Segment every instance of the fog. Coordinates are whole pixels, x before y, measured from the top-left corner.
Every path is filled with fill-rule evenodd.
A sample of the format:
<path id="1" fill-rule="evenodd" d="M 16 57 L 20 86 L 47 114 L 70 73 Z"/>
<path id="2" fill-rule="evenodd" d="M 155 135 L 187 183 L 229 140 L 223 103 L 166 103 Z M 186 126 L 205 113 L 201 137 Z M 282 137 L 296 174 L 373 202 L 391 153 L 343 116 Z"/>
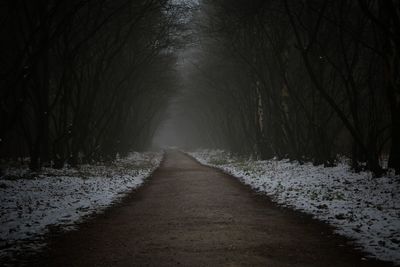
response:
<path id="1" fill-rule="evenodd" d="M 349 156 L 353 170 L 370 169 L 378 176 L 383 174 L 386 167 L 381 158 L 388 158 L 387 166 L 400 170 L 399 32 L 399 4 L 395 1 L 311 1 L 213 0 L 191 1 L 165 0 L 136 2 L 121 0 L 94 2 L 77 0 L 72 3 L 55 5 L 53 10 L 50 2 L 4 5 L 2 34 L 10 39 L 2 44 L 4 53 L 2 60 L 1 106 L 0 157 L 5 158 L 30 158 L 31 169 L 39 169 L 43 163 L 61 167 L 66 163 L 73 165 L 86 162 L 111 161 L 121 154 L 158 147 L 177 146 L 184 149 L 219 148 L 241 155 L 264 159 L 285 158 L 330 166 L 335 164 L 338 155 Z M 30 20 L 39 28 L 31 27 Z"/>
<path id="2" fill-rule="evenodd" d="M 184 148 L 195 148 L 201 145 L 198 135 L 199 131 L 198 126 L 188 113 L 187 101 L 190 101 L 190 95 L 193 84 L 193 82 L 190 77 L 194 70 L 194 65 L 201 48 L 198 42 L 191 42 L 178 52 L 178 58 L 176 66 L 176 72 L 178 79 L 178 86 L 176 94 L 172 96 L 169 102 L 165 118 L 161 123 L 154 137 L 152 146 L 155 148 L 175 147 Z"/>

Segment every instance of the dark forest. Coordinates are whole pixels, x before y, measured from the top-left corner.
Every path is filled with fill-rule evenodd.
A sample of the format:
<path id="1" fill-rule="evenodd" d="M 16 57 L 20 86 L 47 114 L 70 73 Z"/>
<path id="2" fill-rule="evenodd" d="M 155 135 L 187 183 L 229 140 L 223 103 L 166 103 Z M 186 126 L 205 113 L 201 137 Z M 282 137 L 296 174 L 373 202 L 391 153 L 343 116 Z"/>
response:
<path id="1" fill-rule="evenodd" d="M 177 219 L 181 225 L 204 225 L 195 220 L 207 210 L 205 225 L 214 225 L 210 218 L 219 213 L 227 220 L 232 208 L 233 216 L 259 222 L 251 211 L 258 201 L 241 185 L 235 185 L 233 176 L 278 204 L 265 204 L 260 210 L 275 210 L 267 205 L 282 205 L 288 210 L 289 218 L 267 227 L 291 226 L 280 231 L 291 234 L 293 223 L 303 223 L 293 236 L 302 239 L 316 237 L 317 243 L 303 246 L 315 249 L 315 252 L 322 257 L 311 264 L 305 251 L 297 251 L 290 264 L 258 260 L 259 258 L 251 254 L 250 266 L 393 266 L 400 263 L 400 3 L 397 0 L 5 0 L 0 3 L 0 261 L 5 254 L 11 267 L 22 262 L 43 267 L 53 259 L 57 266 L 57 252 L 66 248 L 49 246 L 49 254 L 32 254 L 15 247 L 22 242 L 33 242 L 25 235 L 34 224 L 33 217 L 48 200 L 62 214 L 70 209 L 80 215 L 76 218 L 68 213 L 64 222 L 51 215 L 44 224 L 38 218 L 37 225 L 46 225 L 27 236 L 41 236 L 43 240 L 54 240 L 49 227 L 67 222 L 71 225 L 91 214 L 117 209 L 113 203 L 130 203 L 132 211 L 138 218 L 148 218 L 147 210 L 154 213 L 141 224 L 136 222 L 128 230 L 125 222 L 134 214 L 117 217 L 110 224 L 125 225 L 120 228 L 138 235 L 161 231 L 157 238 L 145 236 L 162 247 L 180 246 L 161 238 L 164 223 L 170 227 Z M 146 245 L 136 247 L 152 255 L 152 259 L 142 258 L 133 250 L 134 261 L 121 261 L 121 266 L 164 266 L 164 260 L 171 257 L 171 265 L 228 266 L 218 260 L 221 255 L 232 255 L 232 264 L 245 265 L 243 259 L 234 260 L 244 253 L 231 254 L 230 246 L 240 247 L 233 238 L 246 232 L 243 227 L 205 240 L 215 241 L 191 260 L 166 252 L 159 257 Z M 72 248 L 91 231 L 71 231 L 53 244 L 67 244 Z M 93 256 L 71 266 L 96 266 L 101 255 L 117 255 L 101 252 L 103 248 L 95 247 Z M 135 201 L 121 195 L 137 195 L 146 199 L 142 208 L 133 208 Z M 331 240 L 305 230 L 308 220 L 314 231 L 334 233 Z M 270 255 L 262 247 L 252 242 L 266 233 L 255 233 L 248 245 L 260 247 L 264 258 Z M 53 197 L 47 186 L 68 186 L 56 192 L 62 192 L 63 197 Z M 172 217 L 179 208 L 186 207 L 181 214 L 193 209 L 194 214 L 179 218 Z M 346 252 L 336 251 L 345 242 L 341 238 L 355 239 L 355 245 L 344 245 Z M 107 240 L 116 240 L 118 233 L 106 230 Z M 170 184 L 156 195 L 153 191 L 161 183 Z M 231 198 L 236 194 L 249 200 L 235 203 Z M 216 243 L 228 243 L 219 255 Z M 338 230 L 323 228 L 323 222 L 339 227 Z M 296 212 L 313 214 L 302 221 Z M 105 259 L 106 267 L 122 258 Z M 326 243 L 336 248 L 317 252 Z M 282 255 L 291 255 L 292 247 L 285 247 Z M 204 244 L 180 243 L 202 249 Z M 119 244 L 109 246 L 117 251 L 125 251 Z M 96 217 L 87 222 L 91 225 L 104 219 Z M 170 240 L 191 236 L 187 231 Z M 379 236 L 366 245 L 365 237 Z M 224 174 L 201 165 L 207 165 L 222 170 Z M 145 179 L 148 185 L 134 191 Z M 83 192 L 74 203 L 74 192 Z M 241 212 L 242 203 L 253 203 Z M 172 197 L 165 197 L 162 192 L 170 190 Z M 314 191 L 316 176 L 319 183 L 318 191 Z M 251 229 L 264 229 L 262 223 Z M 328 260 L 340 258 L 343 262 Z"/>

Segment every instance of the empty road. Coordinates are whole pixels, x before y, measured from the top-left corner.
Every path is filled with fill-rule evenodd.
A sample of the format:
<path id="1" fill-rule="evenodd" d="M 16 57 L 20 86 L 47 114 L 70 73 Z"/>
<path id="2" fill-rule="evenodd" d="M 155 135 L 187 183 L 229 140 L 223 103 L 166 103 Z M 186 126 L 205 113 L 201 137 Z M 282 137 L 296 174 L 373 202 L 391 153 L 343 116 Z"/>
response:
<path id="1" fill-rule="evenodd" d="M 217 170 L 203 166 L 185 154 L 175 151 L 167 151 L 163 162 L 144 186 L 126 197 L 123 202 L 109 209 L 104 213 L 80 225 L 78 230 L 51 237 L 48 248 L 29 261 L 29 265 L 44 266 L 188 266 L 338 266 L 386 266 L 383 262 L 367 261 L 349 245 L 346 239 L 333 235 L 329 227 L 312 219 L 308 216 L 276 205 L 263 196 L 259 196 L 234 178 Z"/>

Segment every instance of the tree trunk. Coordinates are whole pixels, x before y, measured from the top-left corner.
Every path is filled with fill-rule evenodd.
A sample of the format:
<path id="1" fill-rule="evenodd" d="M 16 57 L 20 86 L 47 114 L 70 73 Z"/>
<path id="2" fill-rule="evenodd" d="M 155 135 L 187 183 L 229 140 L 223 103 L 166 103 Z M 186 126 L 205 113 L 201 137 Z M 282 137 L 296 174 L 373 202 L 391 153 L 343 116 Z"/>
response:
<path id="1" fill-rule="evenodd" d="M 388 167 L 391 168 L 395 169 L 396 173 L 396 174 L 400 174 L 400 94 L 398 94 L 395 99 L 392 100 L 391 107 L 391 120 L 392 124 L 391 129 L 391 135 L 392 139 L 391 144 L 389 158 Z"/>

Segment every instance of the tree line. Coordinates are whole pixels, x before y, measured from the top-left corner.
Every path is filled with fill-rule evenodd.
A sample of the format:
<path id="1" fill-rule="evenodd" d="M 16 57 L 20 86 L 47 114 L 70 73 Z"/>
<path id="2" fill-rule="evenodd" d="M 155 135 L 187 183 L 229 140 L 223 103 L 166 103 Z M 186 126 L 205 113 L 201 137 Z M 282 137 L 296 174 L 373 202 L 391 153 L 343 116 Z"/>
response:
<path id="1" fill-rule="evenodd" d="M 74 0 L 68 1 L 46 0 L 10 0 L 0 3 L 0 33 L 2 37 L 0 63 L 0 157 L 4 160 L 30 157 L 30 169 L 37 170 L 44 165 L 60 168 L 67 162 L 71 165 L 96 161 L 108 161 L 133 149 L 142 150 L 148 146 L 159 122 L 163 117 L 169 98 L 174 91 L 176 80 L 173 66 L 175 62 L 176 32 L 181 26 L 175 18 L 180 11 L 178 5 L 173 5 L 166 0 Z"/>
<path id="2" fill-rule="evenodd" d="M 190 72 L 193 90 L 186 94 L 186 116 L 192 118 L 198 128 L 199 137 L 204 144 L 211 144 L 244 155 L 254 155 L 261 159 L 288 158 L 302 162 L 311 161 L 315 164 L 333 165 L 338 154 L 347 155 L 351 160 L 352 168 L 357 171 L 367 168 L 380 177 L 387 167 L 400 171 L 400 2 L 392 0 L 307 0 L 303 1 L 257 0 L 217 0 L 213 1 L 203 0 L 200 5 L 196 29 L 203 40 Z"/>

